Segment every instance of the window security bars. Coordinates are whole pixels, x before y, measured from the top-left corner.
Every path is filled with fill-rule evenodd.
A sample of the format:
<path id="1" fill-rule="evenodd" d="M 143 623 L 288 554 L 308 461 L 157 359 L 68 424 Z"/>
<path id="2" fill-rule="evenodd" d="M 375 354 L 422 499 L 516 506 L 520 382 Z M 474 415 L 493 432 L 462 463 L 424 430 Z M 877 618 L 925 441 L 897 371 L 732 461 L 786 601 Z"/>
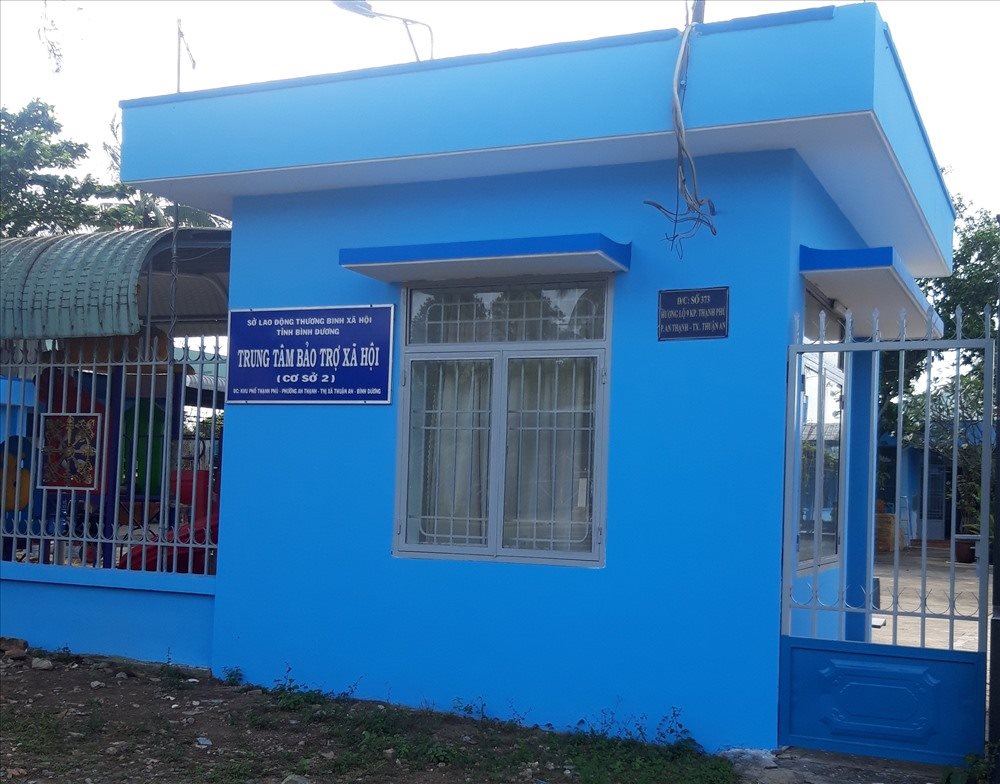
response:
<path id="1" fill-rule="evenodd" d="M 217 554 L 226 358 L 221 354 L 219 337 L 170 339 L 154 327 L 137 336 L 46 341 L 4 341 L 0 348 L 0 446 L 2 458 L 2 560 L 28 563 L 138 571 L 214 574 Z"/>
<path id="2" fill-rule="evenodd" d="M 602 340 L 605 332 L 605 285 L 584 284 L 580 286 L 518 286 L 414 290 L 410 294 L 408 343 L 412 345 L 508 342 L 531 342 L 587 340 Z"/>
<path id="3" fill-rule="evenodd" d="M 404 401 L 396 552 L 402 554 L 561 562 L 598 562 L 602 558 L 604 457 L 606 445 L 606 283 L 591 282 L 579 284 L 414 290 L 408 293 L 408 336 L 403 373 Z"/>
<path id="4" fill-rule="evenodd" d="M 990 312 L 969 336 L 958 311 L 955 335 L 939 338 L 905 339 L 906 325 L 901 315 L 897 338 L 882 336 L 877 312 L 872 315 L 870 337 L 856 337 L 852 313 L 831 340 L 825 313 L 819 313 L 819 336 L 802 335 L 798 318 L 789 358 L 782 633 L 813 638 L 840 639 L 950 650 L 986 651 L 990 526 L 991 452 L 994 438 L 994 339 Z"/>

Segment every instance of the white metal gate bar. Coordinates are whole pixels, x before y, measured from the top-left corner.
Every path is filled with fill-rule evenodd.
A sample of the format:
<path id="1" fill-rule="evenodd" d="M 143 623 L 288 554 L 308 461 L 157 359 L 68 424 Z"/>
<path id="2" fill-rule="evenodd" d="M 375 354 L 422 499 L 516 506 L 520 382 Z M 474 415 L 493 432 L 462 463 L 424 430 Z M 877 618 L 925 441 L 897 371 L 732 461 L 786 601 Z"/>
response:
<path id="1" fill-rule="evenodd" d="M 985 312 L 982 338 L 963 335 L 963 319 L 960 309 L 956 314 L 956 335 L 939 339 L 929 333 L 921 339 L 906 340 L 905 316 L 901 314 L 898 338 L 887 338 L 880 333 L 878 312 L 872 313 L 872 337 L 855 338 L 853 314 L 846 313 L 843 339 L 828 340 L 826 314 L 820 311 L 818 342 L 806 342 L 798 317 L 789 356 L 786 449 L 786 480 L 782 633 L 820 637 L 819 618 L 835 616 L 842 636 L 849 617 L 864 617 L 865 638 L 871 637 L 869 619 L 874 613 L 891 616 L 891 645 L 903 644 L 900 620 L 912 619 L 914 639 L 905 644 L 928 647 L 928 621 L 947 622 L 947 650 L 956 650 L 956 624 L 975 623 L 978 650 L 986 651 L 990 489 L 992 438 L 994 343 L 989 309 Z M 909 540 L 909 518 L 904 529 L 902 511 L 910 517 L 912 506 L 904 488 L 907 352 L 924 352 L 922 447 L 920 451 L 919 586 L 916 605 L 907 607 L 902 579 L 901 540 Z M 890 607 L 885 607 L 885 585 L 876 608 L 874 586 L 879 454 L 879 389 L 883 367 L 897 370 L 895 433 Z M 952 532 L 948 546 L 947 603 L 931 602 L 933 591 L 928 584 L 928 527 L 932 457 L 940 462 L 950 458 L 950 513 Z M 846 366 L 836 459 L 838 495 L 829 513 L 836 526 L 836 559 L 823 560 L 828 445 L 827 381 L 842 358 Z M 958 532 L 959 488 L 960 471 L 959 450 L 973 447 L 975 425 L 982 433 L 978 446 L 978 533 Z M 860 434 L 852 431 L 852 400 L 857 375 L 864 367 L 870 373 L 865 438 L 867 442 L 866 486 L 851 492 L 851 440 Z M 805 364 L 808 357 L 816 375 L 817 393 L 814 443 L 816 456 L 812 471 L 811 511 L 800 502 L 800 492 L 804 492 L 804 426 Z M 983 359 L 976 373 L 982 375 L 981 413 L 975 422 L 962 419 L 962 389 L 973 380 L 963 360 L 963 352 L 978 352 Z M 957 590 L 956 544 L 965 541 L 977 543 L 975 598 Z M 932 449 L 932 429 L 944 424 L 931 418 L 935 393 L 951 394 L 949 450 Z M 853 549 L 853 558 L 865 557 L 864 579 L 853 585 L 844 574 L 848 569 L 841 542 L 858 534 L 857 521 L 865 520 L 864 550 Z M 812 540 L 812 555 L 810 563 L 799 563 L 803 533 Z M 794 619 L 796 613 L 809 613 L 808 632 Z M 938 360 L 946 351 L 955 354 L 953 367 Z M 836 590 L 822 584 L 833 573 L 838 579 Z M 863 496 L 865 505 L 863 517 L 855 506 Z M 935 366 L 946 364 L 943 376 Z M 852 519 L 856 530 L 847 530 Z"/>
<path id="2" fill-rule="evenodd" d="M 0 377 L 5 381 L 0 446 L 2 458 L 2 558 L 46 565 L 98 566 L 110 569 L 214 573 L 218 525 L 218 482 L 221 459 L 221 418 L 224 401 L 226 361 L 216 337 L 171 339 L 148 328 L 143 336 L 52 341 L 4 341 L 0 346 Z M 67 468 L 60 484 L 52 484 L 53 463 Z M 82 473 L 94 477 L 91 486 L 73 485 Z M 75 443 L 76 427 L 90 438 Z M 54 444 L 52 433 L 65 432 L 64 440 Z M 72 451 L 82 443 L 82 454 Z"/>

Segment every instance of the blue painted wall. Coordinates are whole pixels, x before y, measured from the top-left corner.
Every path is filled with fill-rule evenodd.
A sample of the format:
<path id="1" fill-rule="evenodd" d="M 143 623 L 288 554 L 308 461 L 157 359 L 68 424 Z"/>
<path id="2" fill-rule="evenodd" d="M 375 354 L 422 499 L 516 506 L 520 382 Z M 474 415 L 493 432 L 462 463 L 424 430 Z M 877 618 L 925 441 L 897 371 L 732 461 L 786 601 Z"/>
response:
<path id="1" fill-rule="evenodd" d="M 851 357 L 848 382 L 851 398 L 851 407 L 848 425 L 850 429 L 850 446 L 848 452 L 848 497 L 844 499 L 846 526 L 844 541 L 845 563 L 845 600 L 848 606 L 857 608 L 870 606 L 871 589 L 874 565 L 874 530 L 869 518 L 874 512 L 875 494 L 874 477 L 869 498 L 870 464 L 877 460 L 872 443 L 872 411 L 877 409 L 877 404 L 872 399 L 872 380 L 878 369 L 872 367 L 871 358 L 861 353 Z M 845 639 L 862 642 L 869 641 L 871 632 L 870 621 L 864 614 L 854 613 L 845 619 Z"/>
<path id="2" fill-rule="evenodd" d="M 599 569 L 473 562 L 413 560 L 391 557 L 397 429 L 398 367 L 392 407 L 231 406 L 227 411 L 224 525 L 232 532 L 220 554 L 212 667 L 240 666 L 251 680 L 267 684 L 284 675 L 287 664 L 298 682 L 339 690 L 357 681 L 360 696 L 450 708 L 455 699 L 484 698 L 490 712 L 568 727 L 605 709 L 654 721 L 678 705 L 685 724 L 704 744 L 769 746 L 775 743 L 782 493 L 785 360 L 792 280 L 787 269 L 793 153 L 707 158 L 698 163 L 702 188 L 720 205 L 718 238 L 703 235 L 685 245 L 684 261 L 678 261 L 662 238 L 667 225 L 642 199 L 668 197 L 673 170 L 662 164 L 239 200 L 234 221 L 231 307 L 400 302 L 400 289 L 338 268 L 339 248 L 601 231 L 633 246 L 632 270 L 615 279 L 610 392 L 611 407 L 606 568 Z M 731 336 L 726 340 L 657 343 L 656 305 L 659 288 L 731 286 Z M 750 451 L 730 449 L 734 432 Z"/>
<path id="3" fill-rule="evenodd" d="M 24 434 L 26 428 L 30 422 L 30 418 L 35 398 L 35 390 L 33 382 L 23 382 L 17 379 L 0 378 L 0 442 L 4 441 L 8 435 Z"/>
<path id="4" fill-rule="evenodd" d="M 843 639 L 843 613 L 816 609 L 796 608 L 791 611 L 790 635 L 815 639 L 834 640 Z M 818 573 L 816 602 L 817 606 L 837 607 L 842 589 L 842 570 L 836 563 L 822 566 Z M 811 569 L 804 569 L 797 573 L 793 583 L 792 593 L 793 600 L 798 604 L 813 604 L 812 587 L 814 579 Z"/>
<path id="5" fill-rule="evenodd" d="M 109 571 L 0 562 L 0 631 L 3 635 L 25 638 L 32 647 L 53 650 L 66 647 L 75 652 L 119 656 L 149 661 L 167 661 L 192 666 L 209 667 L 212 659 L 213 579 L 178 575 L 114 573 Z"/>
<path id="6" fill-rule="evenodd" d="M 945 258 L 951 260 L 955 212 L 921 118 L 916 106 L 888 28 L 881 22 L 875 44 L 874 106 L 876 115 L 915 197 L 922 206 L 927 222 Z"/>
<path id="7" fill-rule="evenodd" d="M 670 130 L 669 83 L 679 45 L 678 31 L 670 30 L 589 41 L 268 83 L 124 101 L 123 179 L 128 181 L 408 156 L 593 138 L 598 139 Z M 693 40 L 685 113 L 688 129 L 872 110 L 875 50 L 882 23 L 874 6 L 860 4 L 705 25 Z M 756 74 L 753 80 L 732 78 L 743 71 Z M 398 133 L 404 119 L 407 133 Z"/>

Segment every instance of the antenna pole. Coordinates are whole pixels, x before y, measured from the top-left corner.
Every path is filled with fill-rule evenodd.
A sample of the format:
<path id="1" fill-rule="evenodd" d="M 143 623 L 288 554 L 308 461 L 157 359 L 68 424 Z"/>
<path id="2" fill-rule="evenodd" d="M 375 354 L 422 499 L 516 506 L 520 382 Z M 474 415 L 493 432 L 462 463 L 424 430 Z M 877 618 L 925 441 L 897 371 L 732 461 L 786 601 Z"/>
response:
<path id="1" fill-rule="evenodd" d="M 181 90 L 181 50 L 183 35 L 180 18 L 177 19 L 176 64 L 176 91 L 178 94 Z"/>

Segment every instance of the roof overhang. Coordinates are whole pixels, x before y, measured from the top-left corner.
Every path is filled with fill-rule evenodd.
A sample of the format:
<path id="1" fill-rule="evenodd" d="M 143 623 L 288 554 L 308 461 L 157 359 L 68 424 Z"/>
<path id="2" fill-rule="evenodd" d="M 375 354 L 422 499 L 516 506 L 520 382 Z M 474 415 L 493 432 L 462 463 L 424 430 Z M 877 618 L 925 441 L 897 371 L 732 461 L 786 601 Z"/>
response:
<path id="1" fill-rule="evenodd" d="M 826 295 L 852 312 L 854 335 L 870 336 L 877 313 L 880 334 L 891 336 L 904 332 L 907 338 L 942 337 L 943 322 L 900 262 L 893 248 L 885 247 L 851 250 L 823 250 L 800 246 L 800 271 L 803 277 Z"/>
<path id="2" fill-rule="evenodd" d="M 669 30 L 625 36 L 135 100 L 123 102 L 123 182 L 229 217 L 240 198 L 670 160 L 677 154 L 670 108 L 669 82 L 680 48 L 678 31 Z M 684 105 L 687 146 L 695 157 L 787 149 L 797 151 L 867 246 L 894 246 L 912 276 L 949 275 L 954 212 L 890 36 L 873 3 L 796 11 L 697 26 L 692 37 Z"/>
<path id="3" fill-rule="evenodd" d="M 628 271 L 630 262 L 631 246 L 617 243 L 600 234 L 585 234 L 385 247 L 341 249 L 339 266 L 384 282 L 399 283 L 464 279 L 517 277 L 536 275 L 579 275 Z"/>
<path id="4" fill-rule="evenodd" d="M 935 235 L 873 111 L 690 129 L 685 133 L 689 149 L 697 157 L 789 149 L 796 150 L 867 245 L 874 247 L 893 245 L 916 277 L 946 275 L 951 267 L 935 239 Z M 390 158 L 344 161 L 322 164 L 134 181 L 139 188 L 230 218 L 235 198 L 516 174 L 563 169 L 661 161 L 677 147 L 673 131 L 664 132 Z"/>

